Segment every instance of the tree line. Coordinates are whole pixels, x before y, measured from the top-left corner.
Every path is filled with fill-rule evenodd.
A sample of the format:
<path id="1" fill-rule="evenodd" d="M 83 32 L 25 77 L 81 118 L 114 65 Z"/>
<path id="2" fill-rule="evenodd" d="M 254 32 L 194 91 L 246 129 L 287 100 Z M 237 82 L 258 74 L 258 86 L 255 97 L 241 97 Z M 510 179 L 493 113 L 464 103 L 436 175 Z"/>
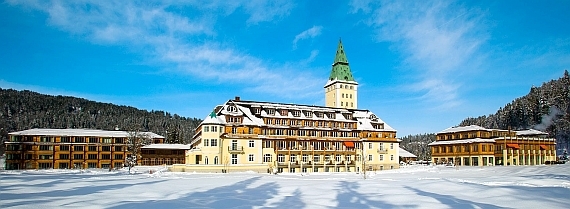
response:
<path id="1" fill-rule="evenodd" d="M 153 111 L 142 110 L 128 106 L 97 102 L 75 97 L 46 95 L 26 90 L 21 91 L 10 89 L 0 89 L 0 140 L 4 141 L 8 139 L 8 133 L 23 130 L 37 128 L 52 128 L 56 129 L 75 128 L 109 130 L 122 130 L 127 131 L 132 130 L 153 132 L 166 137 L 166 143 L 189 143 L 193 137 L 195 128 L 201 123 L 202 119 L 183 117 L 169 112 L 152 110 Z"/>

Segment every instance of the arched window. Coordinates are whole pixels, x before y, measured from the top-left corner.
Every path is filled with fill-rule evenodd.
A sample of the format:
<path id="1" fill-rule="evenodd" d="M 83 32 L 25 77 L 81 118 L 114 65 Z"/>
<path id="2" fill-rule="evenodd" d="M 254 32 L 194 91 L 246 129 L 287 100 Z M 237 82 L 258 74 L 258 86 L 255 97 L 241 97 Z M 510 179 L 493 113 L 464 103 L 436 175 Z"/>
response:
<path id="1" fill-rule="evenodd" d="M 215 156 L 214 160 L 214 164 L 217 165 L 218 163 L 218 156 Z"/>
<path id="2" fill-rule="evenodd" d="M 205 160 L 205 164 L 208 165 L 209 163 L 208 157 L 206 155 Z"/>

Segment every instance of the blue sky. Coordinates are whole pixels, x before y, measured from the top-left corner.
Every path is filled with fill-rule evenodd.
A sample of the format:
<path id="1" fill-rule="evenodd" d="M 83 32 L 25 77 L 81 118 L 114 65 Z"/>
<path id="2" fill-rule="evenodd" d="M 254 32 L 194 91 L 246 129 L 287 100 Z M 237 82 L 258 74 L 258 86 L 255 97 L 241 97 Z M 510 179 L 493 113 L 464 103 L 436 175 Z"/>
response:
<path id="1" fill-rule="evenodd" d="M 183 116 L 203 118 L 217 105 L 238 96 L 245 100 L 324 105 L 324 85 L 330 72 L 338 40 L 342 39 L 353 74 L 359 85 L 359 108 L 371 110 L 397 130 L 399 135 L 436 132 L 458 124 L 464 118 L 489 114 L 516 98 L 527 94 L 531 86 L 562 76 L 565 69 L 570 69 L 570 1 L 333 1 L 264 1 L 260 0 L 210 1 L 52 1 L 8 0 L 0 3 L 0 88 L 29 89 L 45 94 L 77 96 L 92 100 L 130 106 L 150 110 L 163 110 Z"/>

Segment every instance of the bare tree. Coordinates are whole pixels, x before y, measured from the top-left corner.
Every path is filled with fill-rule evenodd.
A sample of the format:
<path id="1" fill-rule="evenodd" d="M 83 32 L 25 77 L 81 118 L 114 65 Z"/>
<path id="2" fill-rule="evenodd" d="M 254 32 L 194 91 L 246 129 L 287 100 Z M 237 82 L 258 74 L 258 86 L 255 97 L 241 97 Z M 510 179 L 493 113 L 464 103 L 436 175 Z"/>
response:
<path id="1" fill-rule="evenodd" d="M 148 132 L 141 132 L 137 130 L 133 131 L 128 131 L 127 146 L 128 151 L 129 155 L 126 159 L 126 164 L 128 165 L 129 169 L 129 175 L 131 172 L 131 168 L 137 165 L 137 161 L 141 158 L 141 148 L 146 145 L 150 144 L 152 142 L 152 138 Z"/>

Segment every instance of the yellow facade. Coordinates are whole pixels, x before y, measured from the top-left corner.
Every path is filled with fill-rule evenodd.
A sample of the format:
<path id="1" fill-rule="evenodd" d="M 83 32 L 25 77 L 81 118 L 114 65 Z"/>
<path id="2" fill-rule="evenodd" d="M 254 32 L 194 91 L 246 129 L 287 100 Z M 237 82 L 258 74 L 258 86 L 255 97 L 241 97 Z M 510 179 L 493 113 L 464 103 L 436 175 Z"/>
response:
<path id="1" fill-rule="evenodd" d="M 538 165 L 548 163 L 556 160 L 555 147 L 555 139 L 546 137 L 546 133 L 534 130 L 516 131 L 493 129 L 488 129 L 477 126 L 465 126 L 446 129 L 436 135 L 436 142 L 430 143 L 432 154 L 432 163 L 474 166 L 515 165 Z"/>
<path id="2" fill-rule="evenodd" d="M 326 86 L 325 87 L 325 106 L 330 107 L 342 108 L 351 109 L 357 109 L 357 84 L 354 82 L 347 82 L 337 81 Z"/>

